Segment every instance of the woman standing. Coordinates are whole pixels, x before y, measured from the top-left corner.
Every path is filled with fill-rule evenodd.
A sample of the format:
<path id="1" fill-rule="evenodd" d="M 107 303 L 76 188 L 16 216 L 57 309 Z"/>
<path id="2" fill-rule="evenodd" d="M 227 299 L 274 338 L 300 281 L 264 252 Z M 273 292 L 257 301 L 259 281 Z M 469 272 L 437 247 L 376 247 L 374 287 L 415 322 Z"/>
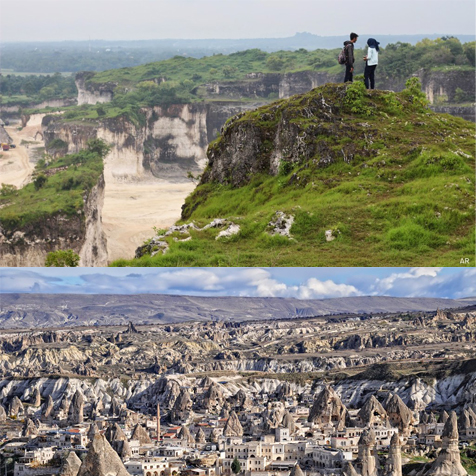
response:
<path id="1" fill-rule="evenodd" d="M 368 48 L 368 52 L 364 59 L 366 61 L 366 65 L 365 69 L 364 76 L 365 85 L 367 89 L 375 89 L 375 77 L 374 77 L 376 66 L 377 68 L 378 62 L 379 42 L 372 38 L 367 41 Z"/>

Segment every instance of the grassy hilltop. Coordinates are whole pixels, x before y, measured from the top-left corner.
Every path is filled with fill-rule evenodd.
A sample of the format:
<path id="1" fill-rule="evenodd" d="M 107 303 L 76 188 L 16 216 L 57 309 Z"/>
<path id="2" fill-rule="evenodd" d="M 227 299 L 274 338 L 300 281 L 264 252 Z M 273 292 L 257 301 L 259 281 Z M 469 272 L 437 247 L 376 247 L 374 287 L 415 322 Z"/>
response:
<path id="1" fill-rule="evenodd" d="M 240 226 L 240 232 L 228 238 L 215 239 L 223 227 L 177 232 L 161 239 L 168 242 L 169 250 L 163 255 L 158 248 L 146 243 L 139 259 L 115 261 L 118 266 L 459 266 L 465 257 L 473 267 L 475 243 L 474 179 L 475 149 L 474 124 L 452 116 L 436 114 L 429 110 L 417 79 L 410 81 L 403 92 L 366 91 L 361 82 L 345 85 L 327 84 L 308 93 L 273 103 L 229 120 L 222 134 L 208 149 L 209 163 L 196 190 L 188 197 L 183 208 L 181 224 L 193 222 L 201 228 L 217 217 Z M 269 234 L 277 210 L 294 218 L 289 237 Z M 328 243 L 324 235 L 330 229 L 336 238 Z"/>
<path id="2" fill-rule="evenodd" d="M 57 217 L 71 218 L 76 217 L 83 212 L 85 200 L 91 190 L 97 183 L 103 171 L 103 160 L 110 148 L 100 140 L 94 139 L 89 142 L 87 149 L 52 160 L 48 162 L 43 159 L 37 163 L 32 181 L 24 187 L 18 190 L 14 186 L 2 184 L 0 191 L 0 227 L 5 235 L 10 236 L 17 231 L 24 231 L 26 235 L 35 234 L 49 219 Z M 63 225 L 67 228 L 67 222 Z"/>

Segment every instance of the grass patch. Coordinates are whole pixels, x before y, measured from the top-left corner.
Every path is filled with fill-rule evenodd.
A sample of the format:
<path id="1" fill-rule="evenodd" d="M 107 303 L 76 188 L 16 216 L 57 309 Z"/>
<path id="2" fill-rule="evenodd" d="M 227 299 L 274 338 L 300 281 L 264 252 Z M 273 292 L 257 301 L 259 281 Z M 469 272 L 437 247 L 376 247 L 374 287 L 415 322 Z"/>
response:
<path id="1" fill-rule="evenodd" d="M 84 206 L 84 197 L 97 183 L 99 178 L 103 171 L 103 159 L 110 148 L 100 140 L 93 140 L 88 143 L 88 148 L 76 154 L 67 155 L 47 164 L 42 159 L 37 163 L 33 181 L 19 190 L 13 190 L 9 193 L 0 195 L 0 222 L 4 230 L 11 235 L 14 231 L 26 229 L 34 230 L 35 225 L 43 223 L 46 219 L 59 215 L 67 217 L 71 217 L 81 212 Z"/>
<path id="2" fill-rule="evenodd" d="M 452 116 L 436 114 L 426 108 L 421 92 L 412 81 L 401 94 L 378 91 L 363 92 L 360 86 L 349 95 L 347 86 L 329 84 L 305 94 L 259 108 L 227 123 L 222 136 L 210 145 L 209 152 L 217 161 L 225 153 L 232 134 L 249 134 L 259 151 L 253 158 L 245 175 L 234 170 L 219 180 L 213 178 L 213 162 L 204 173 L 202 182 L 186 200 L 181 223 L 193 221 L 202 226 L 215 218 L 225 218 L 240 225 L 241 233 L 228 240 L 215 240 L 217 230 L 204 232 L 191 231 L 192 241 L 185 243 L 172 243 L 167 254 L 114 262 L 116 266 L 459 266 L 464 258 L 470 259 L 469 265 L 474 266 L 474 149 L 474 124 Z M 289 137 L 299 137 L 303 145 L 298 148 L 292 138 L 285 145 L 288 156 L 283 159 L 275 175 L 270 171 L 275 134 L 287 134 L 287 128 L 293 128 Z M 292 239 L 268 236 L 269 224 L 278 210 L 295 217 L 291 231 Z M 324 234 L 333 229 L 336 239 L 328 243 Z M 322 100 L 333 107 L 331 115 L 321 108 Z"/>

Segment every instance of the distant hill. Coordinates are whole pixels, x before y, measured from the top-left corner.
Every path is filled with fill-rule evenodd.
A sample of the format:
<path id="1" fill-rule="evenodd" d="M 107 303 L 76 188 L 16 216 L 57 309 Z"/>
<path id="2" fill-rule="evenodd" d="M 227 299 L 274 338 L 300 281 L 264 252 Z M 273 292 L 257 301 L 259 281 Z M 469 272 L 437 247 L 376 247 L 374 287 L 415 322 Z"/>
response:
<path id="1" fill-rule="evenodd" d="M 262 320 L 319 316 L 347 313 L 357 314 L 406 312 L 413 311 L 434 311 L 438 309 L 459 308 L 476 303 L 476 299 L 457 300 L 429 298 L 367 297 L 354 297 L 319 300 L 302 300 L 291 298 L 210 297 L 177 296 L 171 295 L 85 295 L 60 294 L 1 294 L 0 328 L 5 329 L 41 328 L 63 326 L 122 325 L 131 322 L 135 324 L 161 324 L 194 321 L 205 321 L 214 320 L 238 322 L 252 320 Z"/>
<path id="2" fill-rule="evenodd" d="M 189 56 L 196 58 L 216 54 L 228 54 L 249 49 L 260 49 L 269 53 L 284 50 L 294 50 L 303 49 L 310 50 L 339 48 L 348 38 L 348 34 L 336 36 L 321 36 L 303 32 L 286 38 L 224 39 L 163 39 L 157 40 L 123 41 L 96 40 L 90 41 L 40 42 L 5 43 L 1 44 L 2 52 L 2 70 L 12 70 L 20 72 L 74 72 L 84 70 L 102 71 L 106 69 L 128 67 L 171 58 L 177 55 Z M 449 35 L 447 31 L 438 34 L 386 35 L 360 32 L 360 40 L 357 46 L 362 47 L 370 37 L 378 38 L 382 48 L 389 44 L 398 42 L 415 44 L 425 38 L 434 39 Z M 476 40 L 474 35 L 452 35 L 463 43 Z"/>

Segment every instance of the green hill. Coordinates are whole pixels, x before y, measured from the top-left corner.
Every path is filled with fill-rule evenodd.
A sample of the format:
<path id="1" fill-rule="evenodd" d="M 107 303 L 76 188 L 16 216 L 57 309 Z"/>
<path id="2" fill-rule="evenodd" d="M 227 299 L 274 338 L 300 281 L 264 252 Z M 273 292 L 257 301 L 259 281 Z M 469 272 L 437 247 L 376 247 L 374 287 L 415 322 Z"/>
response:
<path id="1" fill-rule="evenodd" d="M 474 267 L 475 232 L 474 124 L 452 116 L 433 113 L 428 109 L 418 81 L 414 77 L 403 92 L 366 91 L 361 82 L 345 85 L 328 84 L 303 95 L 295 96 L 234 117 L 227 122 L 220 137 L 208 147 L 209 164 L 197 188 L 186 200 L 180 224 L 194 222 L 196 229 L 176 230 L 164 237 L 164 231 L 143 246 L 135 260 L 114 262 L 119 266 L 460 266 L 466 257 Z M 278 212 L 282 212 L 289 225 L 291 238 L 272 233 Z M 215 238 L 232 223 L 240 227 L 239 232 L 227 238 Z M 220 226 L 199 230 L 217 218 L 227 220 Z M 165 241 L 169 248 L 165 254 L 159 251 Z M 330 231 L 334 239 L 327 242 L 326 231 Z"/>

